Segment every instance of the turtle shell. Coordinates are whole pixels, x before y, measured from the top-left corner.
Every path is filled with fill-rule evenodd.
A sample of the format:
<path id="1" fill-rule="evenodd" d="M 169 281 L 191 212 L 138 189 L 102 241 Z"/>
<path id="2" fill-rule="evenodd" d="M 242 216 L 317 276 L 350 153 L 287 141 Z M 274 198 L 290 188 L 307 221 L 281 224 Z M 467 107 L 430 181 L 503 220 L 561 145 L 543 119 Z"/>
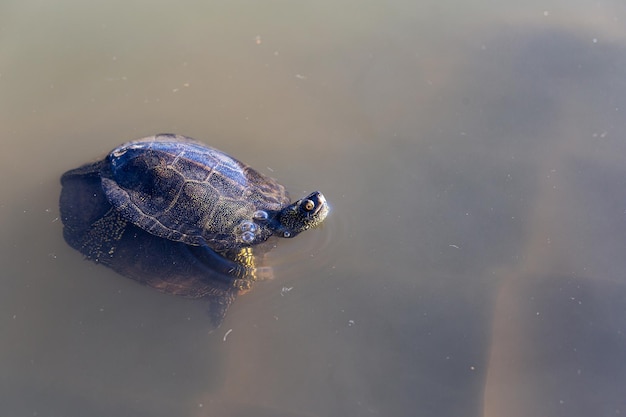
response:
<path id="1" fill-rule="evenodd" d="M 289 204 L 290 200 L 284 187 L 275 181 L 223 152 L 181 135 L 162 134 L 126 143 L 113 150 L 108 156 L 101 172 L 102 188 L 109 202 L 125 220 L 158 237 L 191 245 L 206 245 L 218 251 L 253 245 L 264 241 L 274 233 L 267 222 L 254 222 L 270 213 L 277 212 Z M 255 233 L 252 240 L 245 232 L 252 227 Z"/>
<path id="2" fill-rule="evenodd" d="M 272 278 L 272 271 L 262 261 L 271 244 L 252 247 L 278 232 L 284 237 L 292 237 L 324 220 L 329 208 L 320 192 L 316 192 L 291 204 L 284 187 L 277 182 L 218 150 L 186 137 L 172 134 L 162 134 L 126 143 L 116 148 L 103 159 L 68 171 L 61 178 L 60 210 L 65 240 L 89 259 L 109 267 L 121 274 L 165 293 L 208 300 L 211 319 L 216 328 L 221 323 L 229 306 L 238 295 L 250 289 L 255 281 Z"/>

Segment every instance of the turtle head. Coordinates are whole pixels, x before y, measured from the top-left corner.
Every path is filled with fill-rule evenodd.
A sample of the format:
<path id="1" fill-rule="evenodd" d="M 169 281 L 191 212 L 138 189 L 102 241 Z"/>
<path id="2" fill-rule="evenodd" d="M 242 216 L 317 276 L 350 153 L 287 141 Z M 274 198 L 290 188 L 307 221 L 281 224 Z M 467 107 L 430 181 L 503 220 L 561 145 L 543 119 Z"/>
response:
<path id="1" fill-rule="evenodd" d="M 308 196 L 289 205 L 280 211 L 277 216 L 278 224 L 277 230 L 280 236 L 288 238 L 293 237 L 305 230 L 319 226 L 326 217 L 329 211 L 329 207 L 323 194 L 316 191 Z"/>

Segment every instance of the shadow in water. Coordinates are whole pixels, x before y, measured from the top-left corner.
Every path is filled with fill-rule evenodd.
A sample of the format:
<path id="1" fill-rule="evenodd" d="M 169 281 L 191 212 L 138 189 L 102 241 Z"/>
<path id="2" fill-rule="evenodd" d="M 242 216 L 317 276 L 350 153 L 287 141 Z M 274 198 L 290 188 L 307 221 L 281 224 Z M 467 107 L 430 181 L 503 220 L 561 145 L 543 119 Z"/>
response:
<path id="1" fill-rule="evenodd" d="M 67 172 L 61 177 L 62 189 L 60 200 L 60 211 L 64 227 L 63 231 L 66 242 L 94 262 L 107 266 L 118 273 L 162 292 L 192 298 L 203 298 L 208 302 L 211 321 L 216 328 L 220 325 L 229 306 L 241 290 L 233 286 L 234 277 L 231 271 L 238 266 L 209 249 L 168 240 L 151 234 L 124 220 L 108 201 L 102 189 L 99 169 L 104 162 L 95 164 L 84 166 Z"/>

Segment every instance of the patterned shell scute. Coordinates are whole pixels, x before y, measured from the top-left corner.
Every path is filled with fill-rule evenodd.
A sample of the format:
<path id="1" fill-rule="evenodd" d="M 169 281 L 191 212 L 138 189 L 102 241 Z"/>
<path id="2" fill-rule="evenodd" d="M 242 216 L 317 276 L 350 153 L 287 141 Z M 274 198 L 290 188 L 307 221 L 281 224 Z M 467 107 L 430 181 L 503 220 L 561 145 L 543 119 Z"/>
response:
<path id="1" fill-rule="evenodd" d="M 109 154 L 110 172 L 103 173 L 102 184 L 109 201 L 128 221 L 157 236 L 194 245 L 206 244 L 217 249 L 235 246 L 233 231 L 242 221 L 251 219 L 256 210 L 280 210 L 290 202 L 283 186 L 230 156 L 187 137 L 176 135 L 159 135 L 121 145 Z"/>

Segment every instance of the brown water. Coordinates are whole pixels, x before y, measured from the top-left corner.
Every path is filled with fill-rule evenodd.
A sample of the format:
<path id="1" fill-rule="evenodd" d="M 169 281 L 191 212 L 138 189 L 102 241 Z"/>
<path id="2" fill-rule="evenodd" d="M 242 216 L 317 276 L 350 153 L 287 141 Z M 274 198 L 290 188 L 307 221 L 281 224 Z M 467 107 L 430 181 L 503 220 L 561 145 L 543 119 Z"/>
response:
<path id="1" fill-rule="evenodd" d="M 626 413 L 626 20 L 621 0 L 588 2 L 414 2 L 404 1 L 286 2 L 4 2 L 0 7 L 0 223 L 2 264 L 0 302 L 0 416 L 510 416 L 606 416 Z M 319 188 L 334 207 L 325 227 L 284 242 L 272 253 L 277 277 L 236 300 L 221 328 L 210 334 L 203 304 L 161 294 L 87 261 L 63 242 L 58 214 L 59 177 L 64 171 L 98 157 L 124 141 L 160 132 L 174 132 L 198 138 L 281 180 L 295 197 Z"/>

